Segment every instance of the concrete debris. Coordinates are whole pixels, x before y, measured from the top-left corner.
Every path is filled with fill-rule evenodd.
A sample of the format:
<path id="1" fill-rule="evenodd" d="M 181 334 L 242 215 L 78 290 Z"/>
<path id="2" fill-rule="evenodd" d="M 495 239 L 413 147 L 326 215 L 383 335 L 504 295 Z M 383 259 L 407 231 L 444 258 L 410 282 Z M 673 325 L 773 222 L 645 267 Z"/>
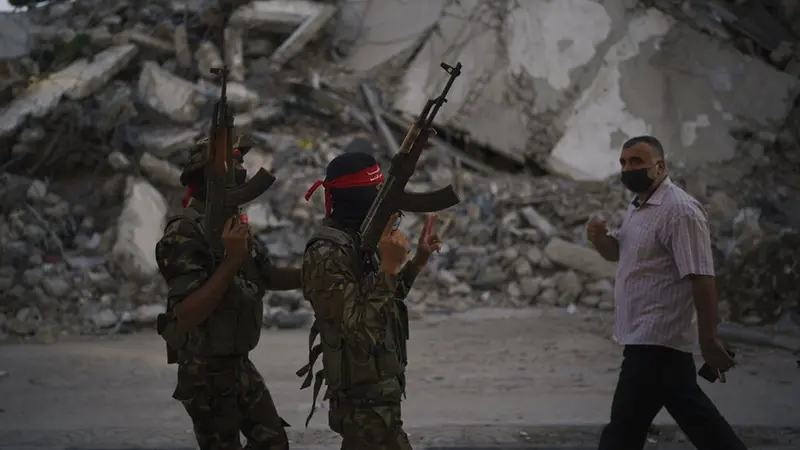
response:
<path id="1" fill-rule="evenodd" d="M 337 154 L 353 150 L 373 152 L 385 167 L 426 98 L 439 88 L 441 60 L 466 64 L 408 189 L 421 192 L 453 183 L 463 203 L 442 214 L 440 227 L 447 245 L 419 278 L 409 300 L 415 311 L 457 311 L 478 307 L 556 307 L 613 310 L 615 264 L 604 261 L 589 247 L 584 228 L 589 218 L 602 217 L 618 228 L 631 198 L 615 178 L 620 143 L 635 134 L 652 133 L 665 141 L 672 178 L 705 204 L 710 216 L 723 317 L 747 325 L 776 321 L 797 306 L 800 215 L 800 108 L 793 105 L 800 83 L 790 67 L 798 58 L 798 44 L 752 31 L 766 19 L 762 12 L 734 28 L 683 16 L 686 1 L 644 1 L 678 17 L 624 1 L 563 0 L 535 2 L 396 2 L 391 0 L 327 2 L 279 0 L 236 3 L 229 17 L 202 2 L 127 1 L 129 7 L 78 0 L 44 5 L 26 14 L 33 47 L 13 47 L 0 69 L 0 337 L 47 339 L 66 333 L 115 332 L 152 324 L 165 305 L 166 288 L 157 273 L 153 248 L 184 194 L 178 178 L 190 146 L 205 133 L 220 86 L 208 70 L 224 60 L 232 69 L 227 90 L 237 132 L 254 141 L 245 163 L 251 173 L 264 166 L 278 177 L 270 192 L 245 207 L 255 236 L 267 245 L 277 264 L 297 265 L 309 234 L 324 211 L 321 194 L 306 203 L 301 196 Z M 311 311 L 298 291 L 266 295 L 265 325 L 281 329 L 307 325 Z M 424 220 L 408 213 L 400 225 L 414 243 Z M 719 20 L 732 21 L 742 11 L 726 7 Z M 763 51 L 744 54 L 742 38 Z M 421 17 L 411 26 L 397 17 Z"/>
<path id="2" fill-rule="evenodd" d="M 207 98 L 197 85 L 174 75 L 153 61 L 148 61 L 143 64 L 138 83 L 138 91 L 143 103 L 177 123 L 193 124 L 200 117 L 200 110 L 207 102 Z"/>

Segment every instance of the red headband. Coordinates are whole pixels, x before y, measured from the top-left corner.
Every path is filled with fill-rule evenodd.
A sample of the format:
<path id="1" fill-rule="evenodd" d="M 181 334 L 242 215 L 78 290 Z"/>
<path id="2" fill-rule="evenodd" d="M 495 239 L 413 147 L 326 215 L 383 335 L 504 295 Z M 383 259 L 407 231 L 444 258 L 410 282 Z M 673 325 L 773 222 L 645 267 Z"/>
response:
<path id="1" fill-rule="evenodd" d="M 184 198 L 182 201 L 182 205 L 185 209 L 187 207 L 192 195 L 196 188 L 196 182 L 192 182 L 187 186 L 187 190 Z M 243 162 L 242 152 L 238 149 L 233 149 L 231 154 L 240 158 L 235 158 L 239 163 Z"/>
<path id="2" fill-rule="evenodd" d="M 333 180 L 327 181 L 317 180 L 311 187 L 305 195 L 305 200 L 308 201 L 315 191 L 321 186 L 325 189 L 325 198 L 326 216 L 330 216 L 332 209 L 332 198 L 329 189 L 340 189 L 358 187 L 374 186 L 378 185 L 384 181 L 384 177 L 378 164 L 372 166 L 355 173 L 342 176 Z"/>

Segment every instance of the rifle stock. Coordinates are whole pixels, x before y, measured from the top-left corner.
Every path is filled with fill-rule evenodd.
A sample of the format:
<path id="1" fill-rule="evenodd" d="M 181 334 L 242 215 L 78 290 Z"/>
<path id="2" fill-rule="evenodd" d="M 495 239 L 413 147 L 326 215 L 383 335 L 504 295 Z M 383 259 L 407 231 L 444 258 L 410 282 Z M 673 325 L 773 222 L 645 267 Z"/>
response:
<path id="1" fill-rule="evenodd" d="M 460 200 L 451 185 L 429 193 L 405 193 L 405 187 L 414 173 L 422 151 L 433 131 L 432 126 L 436 115 L 443 104 L 448 101 L 446 97 L 454 81 L 461 73 L 462 64 L 460 62 L 453 66 L 443 63 L 439 64 L 450 76 L 444 88 L 438 97 L 428 100 L 420 115 L 406 135 L 397 154 L 393 157 L 389 173 L 379 190 L 378 194 L 361 226 L 359 232 L 362 250 L 372 252 L 377 251 L 377 246 L 387 222 L 393 214 L 399 211 L 426 213 L 441 211 L 458 204 Z"/>
<path id="2" fill-rule="evenodd" d="M 221 89 L 220 98 L 214 108 L 207 150 L 206 166 L 204 171 L 207 185 L 203 228 L 206 239 L 215 261 L 220 261 L 224 256 L 224 249 L 221 240 L 224 225 L 228 218 L 235 214 L 241 205 L 253 200 L 265 192 L 275 182 L 275 177 L 263 168 L 259 169 L 253 177 L 242 185 L 237 186 L 235 182 L 235 168 L 233 162 L 233 116 L 227 106 L 227 78 L 229 71 L 226 65 L 221 68 L 212 68 L 211 73 L 221 77 Z"/>

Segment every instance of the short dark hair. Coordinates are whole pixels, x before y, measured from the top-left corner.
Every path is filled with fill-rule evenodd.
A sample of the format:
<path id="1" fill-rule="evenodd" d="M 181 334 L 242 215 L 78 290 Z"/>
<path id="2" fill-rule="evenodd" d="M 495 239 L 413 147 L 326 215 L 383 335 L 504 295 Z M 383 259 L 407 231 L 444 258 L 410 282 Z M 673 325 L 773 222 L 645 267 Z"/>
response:
<path id="1" fill-rule="evenodd" d="M 656 153 L 659 158 L 664 159 L 665 157 L 664 149 L 660 141 L 656 138 L 652 136 L 646 135 L 638 136 L 629 139 L 623 144 L 622 148 L 626 149 L 640 143 L 644 143 L 651 147 L 652 150 Z"/>

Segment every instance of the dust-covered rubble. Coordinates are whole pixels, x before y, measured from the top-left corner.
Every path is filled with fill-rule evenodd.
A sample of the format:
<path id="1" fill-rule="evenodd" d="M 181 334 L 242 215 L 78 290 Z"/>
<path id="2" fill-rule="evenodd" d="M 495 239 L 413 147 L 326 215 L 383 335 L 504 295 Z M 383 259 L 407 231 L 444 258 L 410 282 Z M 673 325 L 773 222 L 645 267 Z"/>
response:
<path id="1" fill-rule="evenodd" d="M 385 168 L 409 122 L 392 111 L 382 93 L 392 91 L 392 78 L 379 73 L 369 85 L 362 78 L 350 83 L 329 57 L 328 25 L 336 9 L 328 2 L 288 1 L 240 2 L 232 6 L 223 44 L 213 37 L 223 20 L 217 7 L 200 2 L 91 2 L 81 0 L 38 7 L 29 13 L 34 44 L 27 55 L 0 61 L 0 323 L 0 338 L 30 338 L 47 341 L 73 333 L 111 333 L 150 327 L 165 307 L 165 287 L 157 271 L 153 251 L 168 216 L 178 211 L 184 193 L 178 178 L 189 147 L 207 132 L 210 111 L 220 89 L 207 70 L 224 61 L 232 68 L 228 94 L 238 132 L 253 141 L 245 162 L 252 174 L 261 166 L 276 174 L 277 181 L 266 194 L 246 207 L 252 229 L 267 246 L 276 264 L 297 265 L 307 240 L 324 211 L 322 194 L 307 202 L 302 197 L 335 155 L 351 149 L 374 152 Z M 577 182 L 527 169 L 509 173 L 471 146 L 443 135 L 433 138 L 408 189 L 418 192 L 453 184 L 463 202 L 442 214 L 438 222 L 446 244 L 419 279 L 408 300 L 414 313 L 459 311 L 478 306 L 591 308 L 612 312 L 615 265 L 601 259 L 587 242 L 584 229 L 589 218 L 604 218 L 612 228 L 620 225 L 630 197 L 617 181 Z M 728 162 L 689 169 L 671 164 L 672 178 L 700 199 L 710 212 L 723 316 L 749 325 L 772 321 L 798 305 L 800 277 L 797 267 L 800 181 L 796 167 L 800 166 L 800 108 L 796 108 L 781 130 L 741 131 L 735 157 Z M 279 292 L 265 296 L 265 325 L 279 329 L 306 326 L 312 314 L 299 292 Z M 400 225 L 414 243 L 423 218 L 407 213 Z"/>

